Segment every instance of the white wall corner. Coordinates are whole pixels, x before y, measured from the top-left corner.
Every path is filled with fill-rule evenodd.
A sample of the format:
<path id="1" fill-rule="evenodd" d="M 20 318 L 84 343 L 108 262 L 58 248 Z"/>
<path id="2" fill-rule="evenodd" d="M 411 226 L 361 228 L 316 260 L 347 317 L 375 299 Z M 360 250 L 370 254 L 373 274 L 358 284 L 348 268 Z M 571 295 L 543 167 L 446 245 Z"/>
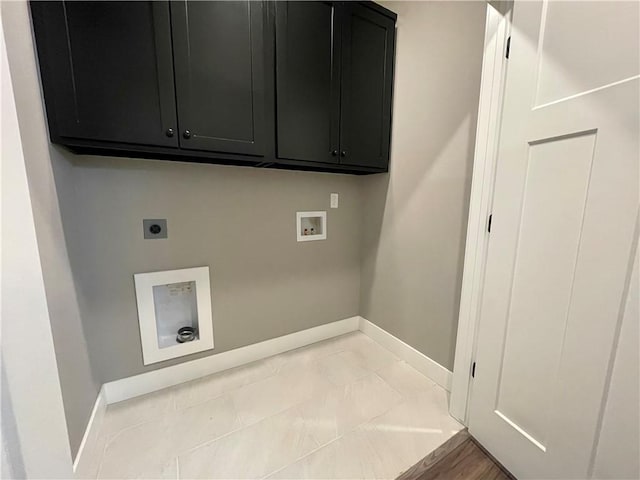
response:
<path id="1" fill-rule="evenodd" d="M 18 110 L 24 107 L 21 97 L 14 96 L 14 85 L 21 80 L 22 67 L 19 63 L 20 44 L 16 42 L 20 23 L 28 18 L 28 6 L 26 2 L 17 2 L 10 7 L 6 4 L 1 5 L 4 23 L 0 21 L 0 99 L 0 157 L 2 161 L 2 172 L 0 176 L 0 201 L 1 205 L 0 240 L 2 247 L 2 283 L 0 287 L 2 326 L 2 420 L 0 427 L 3 452 L 3 467 L 8 467 L 15 478 L 68 478 L 72 472 L 71 454 L 58 368 L 55 352 L 39 247 L 35 228 L 34 211 L 26 169 L 27 162 L 22 146 L 33 140 L 21 132 L 18 119 Z M 26 320 L 28 320 L 28 342 L 24 338 Z M 13 53 L 10 71 L 8 53 L 11 49 Z"/>
<path id="2" fill-rule="evenodd" d="M 404 342 L 371 322 L 362 317 L 359 317 L 359 330 L 406 362 L 449 392 L 451 388 L 452 376 L 452 372 L 424 354 Z"/>
<path id="3" fill-rule="evenodd" d="M 96 457 L 92 453 L 97 444 L 99 433 L 105 416 L 107 404 L 104 386 L 102 386 L 98 394 L 91 413 L 79 448 L 73 463 L 73 471 L 77 478 L 85 478 L 84 472 L 88 472 L 92 468 L 91 461 Z"/>

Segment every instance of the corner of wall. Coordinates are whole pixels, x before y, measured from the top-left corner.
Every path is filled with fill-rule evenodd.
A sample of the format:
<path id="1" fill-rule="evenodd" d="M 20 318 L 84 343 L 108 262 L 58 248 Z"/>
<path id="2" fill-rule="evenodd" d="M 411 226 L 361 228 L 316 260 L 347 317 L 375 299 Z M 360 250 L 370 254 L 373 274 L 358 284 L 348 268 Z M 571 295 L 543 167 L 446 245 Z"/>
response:
<path id="1" fill-rule="evenodd" d="M 98 391 L 99 385 L 92 372 L 77 301 L 75 286 L 69 260 L 60 210 L 60 201 L 58 193 L 67 187 L 57 185 L 54 175 L 44 114 L 28 6 L 27 1 L 15 2 L 3 2 L 2 11 L 11 75 L 13 82 L 18 117 L 33 210 L 36 233 L 41 260 L 50 319 L 71 449 L 74 455 L 77 450 Z"/>
<path id="2" fill-rule="evenodd" d="M 472 170 L 479 94 L 486 7 L 485 2 L 386 2 L 398 15 L 390 171 L 389 175 L 375 175 L 362 180 L 363 214 L 361 269 L 360 315 L 404 341 L 447 368 L 453 367 Z"/>

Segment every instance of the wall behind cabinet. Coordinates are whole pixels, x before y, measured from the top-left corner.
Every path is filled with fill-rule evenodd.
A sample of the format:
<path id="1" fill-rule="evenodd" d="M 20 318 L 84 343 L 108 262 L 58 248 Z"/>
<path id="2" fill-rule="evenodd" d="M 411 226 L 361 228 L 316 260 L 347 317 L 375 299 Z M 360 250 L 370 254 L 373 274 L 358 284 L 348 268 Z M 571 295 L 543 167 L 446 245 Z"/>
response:
<path id="1" fill-rule="evenodd" d="M 485 2 L 382 2 L 398 14 L 390 173 L 363 178 L 363 205 L 368 206 L 364 211 L 361 303 L 360 314 L 451 370 L 453 364 L 470 190 L 484 37 Z"/>
<path id="2" fill-rule="evenodd" d="M 102 157 L 67 156 L 72 168 L 75 201 L 63 212 L 68 220 L 67 236 L 84 324 L 97 377 L 105 382 L 236 348 L 358 314 L 360 217 L 359 178 L 353 176 Z M 133 273 L 190 267 L 210 265 L 215 350 L 143 367 L 133 280 Z M 328 237 L 326 241 L 296 243 L 295 214 L 296 210 L 326 210 L 328 217 Z M 168 240 L 143 240 L 141 223 L 143 218 L 168 218 Z M 340 209 L 329 209 L 330 192 L 340 192 Z"/>

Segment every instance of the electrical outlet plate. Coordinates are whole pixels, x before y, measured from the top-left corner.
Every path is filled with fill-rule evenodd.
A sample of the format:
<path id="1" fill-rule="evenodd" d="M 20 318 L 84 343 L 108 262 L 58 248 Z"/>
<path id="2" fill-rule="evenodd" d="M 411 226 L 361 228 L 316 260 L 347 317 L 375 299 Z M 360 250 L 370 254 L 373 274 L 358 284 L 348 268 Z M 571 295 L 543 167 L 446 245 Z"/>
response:
<path id="1" fill-rule="evenodd" d="M 164 239 L 168 238 L 167 223 L 167 219 L 143 219 L 143 233 L 145 239 Z"/>
<path id="2" fill-rule="evenodd" d="M 330 207 L 333 209 L 337 209 L 339 205 L 339 194 L 337 193 L 331 193 L 330 196 Z"/>

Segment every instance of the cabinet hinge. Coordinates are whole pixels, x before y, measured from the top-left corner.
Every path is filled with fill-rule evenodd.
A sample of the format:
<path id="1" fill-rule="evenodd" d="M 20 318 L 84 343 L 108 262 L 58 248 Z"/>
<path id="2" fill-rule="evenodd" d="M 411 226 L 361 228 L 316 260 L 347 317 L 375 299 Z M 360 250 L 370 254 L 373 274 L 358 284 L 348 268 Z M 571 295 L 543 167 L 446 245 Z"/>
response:
<path id="1" fill-rule="evenodd" d="M 475 378 L 475 371 L 476 367 L 476 363 L 475 360 L 472 364 L 471 373 L 471 377 L 474 378 Z"/>
<path id="2" fill-rule="evenodd" d="M 510 47 L 511 37 L 509 36 L 507 40 L 506 49 L 505 57 L 508 59 L 509 59 L 510 51 Z"/>
<path id="3" fill-rule="evenodd" d="M 492 221 L 492 214 L 490 214 L 488 219 L 487 230 L 490 234 L 491 231 Z"/>

